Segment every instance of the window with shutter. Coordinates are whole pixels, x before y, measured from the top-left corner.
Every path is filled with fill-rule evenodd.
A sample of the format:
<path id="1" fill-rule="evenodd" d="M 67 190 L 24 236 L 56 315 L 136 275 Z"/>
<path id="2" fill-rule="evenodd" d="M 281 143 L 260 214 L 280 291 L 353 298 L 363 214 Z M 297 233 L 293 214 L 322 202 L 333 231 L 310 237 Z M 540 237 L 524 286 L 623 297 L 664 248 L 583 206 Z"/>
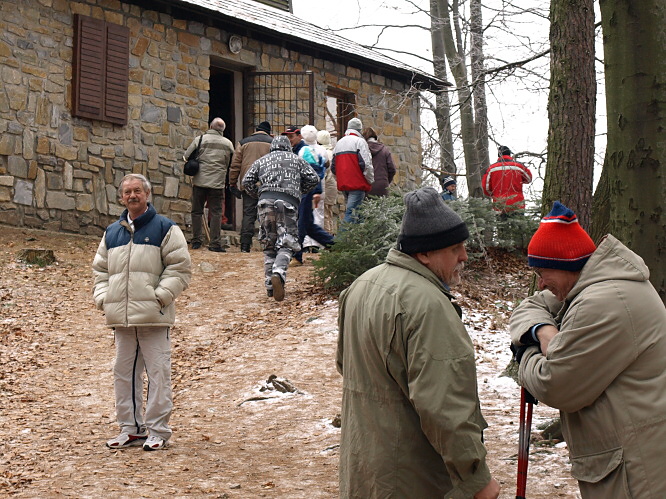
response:
<path id="1" fill-rule="evenodd" d="M 122 125 L 127 123 L 129 48 L 129 28 L 81 15 L 75 15 L 75 39 L 73 69 L 73 106 L 72 115 L 80 117 L 100 120 Z"/>

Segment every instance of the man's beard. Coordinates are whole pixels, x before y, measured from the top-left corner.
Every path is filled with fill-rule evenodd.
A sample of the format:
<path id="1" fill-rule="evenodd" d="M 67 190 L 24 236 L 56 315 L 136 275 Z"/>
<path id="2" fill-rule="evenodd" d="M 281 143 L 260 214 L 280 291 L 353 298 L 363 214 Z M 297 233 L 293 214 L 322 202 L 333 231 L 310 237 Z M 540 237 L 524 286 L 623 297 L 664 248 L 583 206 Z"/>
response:
<path id="1" fill-rule="evenodd" d="M 462 283 L 462 272 L 464 269 L 464 262 L 461 262 L 455 266 L 453 271 L 452 271 L 450 276 L 448 286 L 456 286 Z"/>

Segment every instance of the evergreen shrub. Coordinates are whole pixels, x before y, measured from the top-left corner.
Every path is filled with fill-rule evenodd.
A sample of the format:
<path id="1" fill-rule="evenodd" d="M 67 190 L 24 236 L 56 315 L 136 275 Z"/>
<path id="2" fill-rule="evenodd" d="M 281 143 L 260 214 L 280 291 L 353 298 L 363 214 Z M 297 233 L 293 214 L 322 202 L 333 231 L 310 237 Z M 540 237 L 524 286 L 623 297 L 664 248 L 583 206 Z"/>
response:
<path id="1" fill-rule="evenodd" d="M 328 251 L 321 252 L 319 258 L 314 261 L 316 279 L 321 282 L 326 289 L 339 291 L 350 285 L 357 277 L 367 270 L 383 262 L 390 249 L 395 246 L 399 232 L 402 218 L 405 209 L 402 194 L 392 192 L 389 196 L 366 199 L 356 212 L 359 218 L 359 224 L 342 223 L 336 236 L 334 246 Z"/>
<path id="2" fill-rule="evenodd" d="M 316 279 L 326 289 L 333 291 L 340 291 L 351 284 L 361 274 L 384 261 L 390 249 L 395 247 L 405 207 L 402 193 L 395 191 L 388 196 L 377 198 L 368 198 L 359 208 L 357 212 L 360 222 L 356 224 L 342 223 L 333 247 L 328 251 L 321 252 L 319 258 L 314 261 Z M 489 246 L 510 250 L 522 250 L 538 226 L 539 220 L 535 211 L 516 210 L 513 216 L 503 220 L 488 199 L 469 198 L 463 200 L 447 201 L 450 207 L 459 214 L 467 224 L 470 234 L 467 244 L 467 250 L 470 261 L 484 256 Z"/>

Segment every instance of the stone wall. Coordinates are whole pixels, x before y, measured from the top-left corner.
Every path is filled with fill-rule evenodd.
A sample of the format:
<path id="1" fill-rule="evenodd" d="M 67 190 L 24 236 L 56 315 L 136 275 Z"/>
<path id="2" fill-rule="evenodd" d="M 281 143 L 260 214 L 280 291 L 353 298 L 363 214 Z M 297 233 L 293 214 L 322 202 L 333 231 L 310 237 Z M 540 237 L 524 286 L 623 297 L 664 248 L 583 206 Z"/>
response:
<path id="1" fill-rule="evenodd" d="M 0 223 L 83 233 L 98 234 L 123 211 L 115 195 L 120 178 L 132 172 L 145 174 L 153 185 L 153 202 L 158 210 L 186 228 L 190 223 L 191 180 L 182 174 L 182 153 L 194 136 L 207 128 L 209 79 L 211 59 L 261 71 L 313 71 L 315 75 L 316 127 L 324 127 L 325 92 L 332 86 L 355 94 L 359 118 L 379 131 L 380 139 L 392 149 L 399 172 L 395 181 L 407 189 L 420 182 L 420 144 L 418 102 L 409 85 L 334 62 L 326 61 L 244 37 L 242 51 L 233 55 L 227 47 L 229 32 L 113 0 L 71 2 L 64 0 L 2 0 L 0 6 Z M 77 13 L 126 26 L 130 29 L 129 113 L 126 127 L 71 116 L 73 14 Z"/>

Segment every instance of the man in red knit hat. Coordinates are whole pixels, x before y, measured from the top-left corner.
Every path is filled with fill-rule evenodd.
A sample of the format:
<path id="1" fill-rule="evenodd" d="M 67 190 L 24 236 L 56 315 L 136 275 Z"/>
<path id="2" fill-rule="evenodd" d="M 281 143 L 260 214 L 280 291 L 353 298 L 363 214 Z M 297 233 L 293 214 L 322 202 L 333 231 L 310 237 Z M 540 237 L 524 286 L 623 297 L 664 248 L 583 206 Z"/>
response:
<path id="1" fill-rule="evenodd" d="M 538 275 L 539 292 L 523 301 L 512 314 L 510 325 L 512 341 L 517 348 L 516 358 L 520 363 L 518 377 L 520 384 L 539 400 L 560 410 L 563 433 L 569 449 L 572 475 L 577 479 L 583 499 L 618 497 L 666 498 L 666 481 L 662 476 L 666 466 L 663 444 L 666 438 L 666 308 L 649 280 L 649 270 L 642 259 L 609 233 L 597 247 L 579 223 L 573 211 L 556 201 L 551 212 L 543 218 L 528 247 L 528 262 Z"/>

